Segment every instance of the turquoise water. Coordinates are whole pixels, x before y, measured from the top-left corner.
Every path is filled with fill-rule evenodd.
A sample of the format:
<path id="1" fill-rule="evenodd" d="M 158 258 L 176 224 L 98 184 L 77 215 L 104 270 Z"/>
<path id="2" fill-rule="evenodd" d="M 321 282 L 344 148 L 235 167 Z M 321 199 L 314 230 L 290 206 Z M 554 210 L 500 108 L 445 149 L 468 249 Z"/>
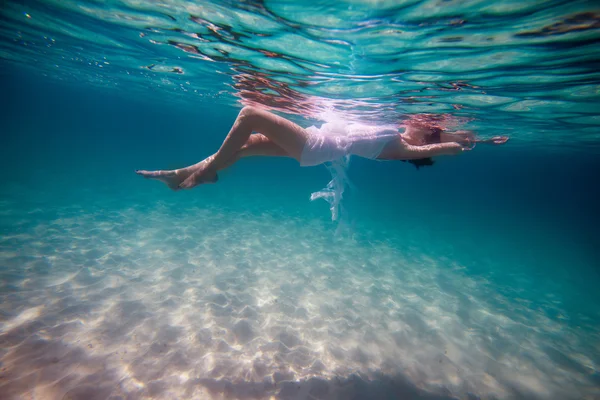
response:
<path id="1" fill-rule="evenodd" d="M 0 11 L 0 78 L 2 91 L 0 165 L 4 171 L 0 179 L 0 398 L 14 399 L 263 399 L 595 399 L 600 388 L 598 185 L 600 15 L 590 2 L 533 1 L 529 2 L 426 1 L 340 2 L 186 2 L 4 2 Z M 178 193 L 135 175 L 133 170 L 175 168 L 199 161 L 217 149 L 243 104 L 259 104 L 309 127 L 332 115 L 359 121 L 391 123 L 417 113 L 447 113 L 485 138 L 504 133 L 512 139 L 502 147 L 479 146 L 457 157 L 438 158 L 434 166 L 417 170 L 409 164 L 352 159 L 347 172 L 353 186 L 344 192 L 342 219 L 333 222 L 327 202 L 309 198 L 332 178 L 325 167 L 301 168 L 291 159 L 245 159 L 221 174 L 219 182 Z"/>

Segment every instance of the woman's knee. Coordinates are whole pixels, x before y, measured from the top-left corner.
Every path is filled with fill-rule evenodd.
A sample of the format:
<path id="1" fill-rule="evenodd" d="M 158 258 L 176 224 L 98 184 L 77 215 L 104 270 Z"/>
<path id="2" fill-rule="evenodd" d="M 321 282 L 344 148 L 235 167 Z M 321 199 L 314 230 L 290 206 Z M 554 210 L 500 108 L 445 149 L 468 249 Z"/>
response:
<path id="1" fill-rule="evenodd" d="M 244 120 L 253 119 L 260 115 L 259 109 L 253 106 L 244 106 L 238 115 L 238 119 L 239 118 Z"/>
<path id="2" fill-rule="evenodd" d="M 257 129 L 260 121 L 260 117 L 258 111 L 256 107 L 249 106 L 245 106 L 239 113 L 236 121 L 236 125 L 240 126 L 244 126 L 248 128 L 253 130 Z"/>
<path id="3" fill-rule="evenodd" d="M 254 125 L 263 123 L 267 121 L 273 121 L 277 119 L 277 116 L 263 109 L 257 107 L 251 106 L 244 106 L 240 112 L 238 118 L 243 120 L 247 120 L 252 121 Z"/>

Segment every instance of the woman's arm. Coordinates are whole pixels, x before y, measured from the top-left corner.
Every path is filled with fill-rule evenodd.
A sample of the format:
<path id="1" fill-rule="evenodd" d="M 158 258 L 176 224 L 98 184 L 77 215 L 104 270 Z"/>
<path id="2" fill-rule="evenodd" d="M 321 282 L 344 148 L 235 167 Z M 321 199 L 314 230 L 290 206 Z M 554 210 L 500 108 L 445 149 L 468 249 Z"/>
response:
<path id="1" fill-rule="evenodd" d="M 456 155 L 461 153 L 467 149 L 460 144 L 455 142 L 441 143 L 418 146 L 412 145 L 408 143 L 400 137 L 398 139 L 391 142 L 386 145 L 378 158 L 384 160 L 404 160 L 419 159 L 447 155 Z"/>
<path id="2" fill-rule="evenodd" d="M 444 143 L 453 142 L 458 143 L 464 146 L 470 146 L 474 143 L 479 141 L 478 140 L 473 132 L 467 131 L 462 131 L 453 133 L 442 132 L 440 136 L 441 142 Z"/>
<path id="3" fill-rule="evenodd" d="M 489 139 L 481 139 L 477 138 L 473 132 L 467 131 L 459 131 L 461 132 L 449 133 L 443 132 L 440 136 L 442 143 L 453 142 L 459 143 L 464 146 L 472 146 L 477 143 L 486 144 L 493 144 L 497 145 L 502 144 L 507 142 L 509 138 L 506 136 L 496 136 Z"/>
<path id="4" fill-rule="evenodd" d="M 476 140 L 476 143 L 481 143 L 498 145 L 506 143 L 509 139 L 507 136 L 496 136 L 489 139 L 481 140 Z"/>

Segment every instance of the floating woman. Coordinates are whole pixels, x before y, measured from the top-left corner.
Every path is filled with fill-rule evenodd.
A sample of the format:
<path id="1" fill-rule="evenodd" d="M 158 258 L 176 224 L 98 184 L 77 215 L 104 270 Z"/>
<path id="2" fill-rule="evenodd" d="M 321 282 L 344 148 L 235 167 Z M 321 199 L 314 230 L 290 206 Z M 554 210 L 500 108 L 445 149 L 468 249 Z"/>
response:
<path id="1" fill-rule="evenodd" d="M 503 144 L 509 139 L 504 136 L 497 136 L 487 140 L 478 139 L 470 132 L 462 132 L 448 133 L 431 118 L 420 119 L 416 118 L 405 122 L 405 132 L 401 133 L 396 125 L 380 125 L 374 126 L 345 123 L 327 123 L 318 128 L 312 126 L 305 129 L 282 117 L 256 107 L 246 106 L 240 112 L 226 138 L 217 152 L 196 164 L 181 169 L 152 171 L 137 170 L 136 173 L 147 178 L 160 180 L 173 190 L 190 189 L 200 184 L 217 182 L 218 178 L 217 172 L 232 165 L 240 159 L 253 156 L 274 157 L 290 157 L 296 159 L 303 166 L 312 166 L 339 159 L 347 155 L 353 155 L 376 160 L 396 160 L 412 162 L 417 167 L 433 164 L 431 157 L 447 155 L 456 155 L 472 148 L 476 143 Z"/>

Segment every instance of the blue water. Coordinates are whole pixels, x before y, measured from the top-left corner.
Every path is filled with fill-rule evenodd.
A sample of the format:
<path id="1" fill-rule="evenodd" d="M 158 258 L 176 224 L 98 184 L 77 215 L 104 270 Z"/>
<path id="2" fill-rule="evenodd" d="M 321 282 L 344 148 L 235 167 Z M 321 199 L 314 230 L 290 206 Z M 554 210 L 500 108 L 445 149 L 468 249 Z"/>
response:
<path id="1" fill-rule="evenodd" d="M 599 163 L 599 15 L 590 2 L 349 2 L 304 4 L 299 2 L 51 2 L 5 2 L 0 12 L 0 87 L 2 91 L 0 165 L 4 172 L 0 179 L 0 398 L 81 399 L 193 398 L 366 399 L 592 399 L 600 396 L 600 293 L 597 174 Z M 309 198 L 332 178 L 325 167 L 300 168 L 294 159 L 246 159 L 220 174 L 220 182 L 177 193 L 134 174 L 134 170 L 177 168 L 197 162 L 216 151 L 243 104 L 262 105 L 308 127 L 329 115 L 380 123 L 398 122 L 415 113 L 449 113 L 485 138 L 506 133 L 511 141 L 498 147 L 480 145 L 463 155 L 436 159 L 435 165 L 418 170 L 406 163 L 351 159 L 347 173 L 354 187 L 344 191 L 342 219 L 332 221 L 328 203 Z"/>

